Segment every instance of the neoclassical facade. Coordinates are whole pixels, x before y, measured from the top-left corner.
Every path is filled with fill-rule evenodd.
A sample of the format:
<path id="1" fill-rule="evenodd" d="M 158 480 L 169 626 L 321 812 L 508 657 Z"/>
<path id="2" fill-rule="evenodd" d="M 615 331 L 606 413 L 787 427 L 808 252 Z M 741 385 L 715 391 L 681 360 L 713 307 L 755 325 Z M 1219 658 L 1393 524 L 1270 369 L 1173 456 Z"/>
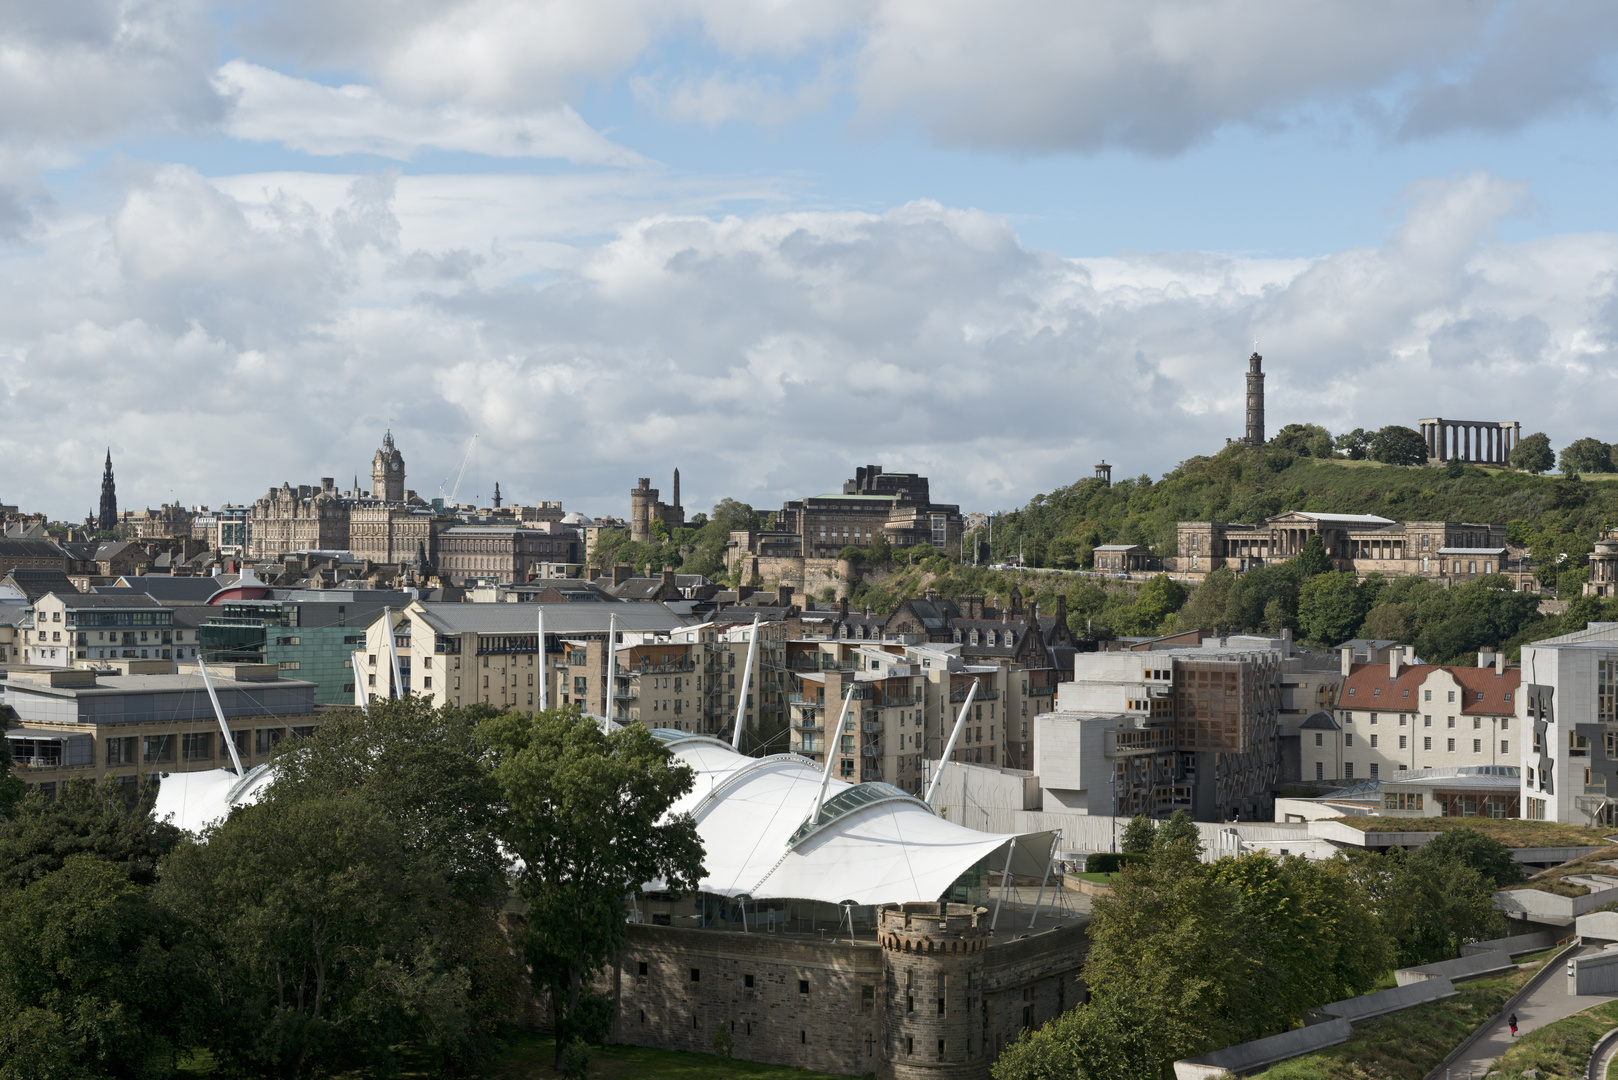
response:
<path id="1" fill-rule="evenodd" d="M 1178 523 L 1178 556 L 1164 561 L 1173 572 L 1198 576 L 1223 566 L 1238 572 L 1296 558 L 1313 537 L 1319 536 L 1333 568 L 1360 574 L 1379 573 L 1387 577 L 1418 575 L 1455 584 L 1494 574 L 1510 575 L 1519 589 L 1538 590 L 1526 561 L 1526 551 L 1508 545 L 1505 525 L 1446 521 L 1400 522 L 1377 516 L 1296 511 L 1267 518 L 1263 524 L 1204 522 Z"/>

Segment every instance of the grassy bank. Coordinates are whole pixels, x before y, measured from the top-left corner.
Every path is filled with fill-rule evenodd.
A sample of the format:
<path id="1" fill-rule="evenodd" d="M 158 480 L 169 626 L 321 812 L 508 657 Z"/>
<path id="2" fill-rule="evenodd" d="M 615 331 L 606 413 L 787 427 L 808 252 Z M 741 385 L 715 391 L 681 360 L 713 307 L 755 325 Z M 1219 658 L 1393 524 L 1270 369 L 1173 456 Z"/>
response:
<path id="1" fill-rule="evenodd" d="M 1340 824 L 1368 832 L 1441 832 L 1458 828 L 1473 829 L 1497 840 L 1508 847 L 1587 847 L 1608 844 L 1607 837 L 1618 830 L 1606 828 L 1592 828 L 1557 822 L 1473 817 L 1467 818 L 1440 817 L 1430 818 L 1344 817 L 1333 820 Z"/>
<path id="2" fill-rule="evenodd" d="M 1279 1064 L 1254 1076 L 1267 1080 L 1420 1080 L 1481 1023 L 1489 1018 L 1532 976 L 1532 970 L 1459 984 L 1457 997 L 1413 1007 L 1356 1025 L 1348 1042 Z"/>
<path id="3" fill-rule="evenodd" d="M 1537 1070 L 1541 1080 L 1573 1080 L 1584 1077 L 1587 1060 L 1599 1038 L 1618 1025 L 1618 1002 L 1611 1002 L 1571 1016 L 1522 1036 L 1495 1065 L 1494 1070 L 1502 1077 L 1521 1077 L 1525 1070 Z"/>
<path id="4" fill-rule="evenodd" d="M 1590 889 L 1585 885 L 1568 882 L 1563 879 L 1575 875 L 1603 874 L 1610 875 L 1618 872 L 1610 863 L 1618 862 L 1618 846 L 1606 848 L 1594 854 L 1553 867 L 1534 876 L 1521 883 L 1509 888 L 1536 890 L 1571 897 L 1588 895 Z"/>
<path id="5" fill-rule="evenodd" d="M 804 1069 L 739 1060 L 722 1061 L 713 1054 L 663 1050 L 618 1045 L 591 1049 L 589 1080 L 778 1080 L 850 1080 L 844 1074 L 826 1074 Z M 483 1075 L 490 1080 L 546 1080 L 560 1076 L 552 1067 L 554 1044 L 550 1035 L 513 1032 L 499 1055 Z M 431 1080 L 441 1074 L 427 1062 L 406 1052 L 394 1076 L 395 1080 Z M 178 1074 L 182 1077 L 218 1076 L 212 1058 L 205 1054 L 183 1061 Z"/>

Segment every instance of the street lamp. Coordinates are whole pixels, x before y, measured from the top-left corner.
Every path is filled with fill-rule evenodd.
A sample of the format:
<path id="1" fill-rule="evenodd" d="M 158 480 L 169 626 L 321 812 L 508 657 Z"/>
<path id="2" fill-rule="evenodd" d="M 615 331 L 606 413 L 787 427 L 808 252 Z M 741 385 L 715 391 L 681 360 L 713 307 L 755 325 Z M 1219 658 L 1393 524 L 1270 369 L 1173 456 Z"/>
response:
<path id="1" fill-rule="evenodd" d="M 1111 850 L 1115 855 L 1117 851 L 1117 833 L 1116 820 L 1117 816 L 1116 793 L 1116 761 L 1109 777 L 1110 778 L 1112 805 L 1111 817 L 1112 831 L 1112 842 Z"/>

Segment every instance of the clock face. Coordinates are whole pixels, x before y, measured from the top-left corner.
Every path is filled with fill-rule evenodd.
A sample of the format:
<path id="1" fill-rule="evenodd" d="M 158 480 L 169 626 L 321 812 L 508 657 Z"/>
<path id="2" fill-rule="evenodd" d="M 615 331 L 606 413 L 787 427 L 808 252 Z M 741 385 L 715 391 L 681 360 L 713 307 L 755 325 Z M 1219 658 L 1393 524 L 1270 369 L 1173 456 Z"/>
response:
<path id="1" fill-rule="evenodd" d="M 392 471 L 396 472 L 400 469 L 398 463 L 393 463 L 390 467 Z"/>

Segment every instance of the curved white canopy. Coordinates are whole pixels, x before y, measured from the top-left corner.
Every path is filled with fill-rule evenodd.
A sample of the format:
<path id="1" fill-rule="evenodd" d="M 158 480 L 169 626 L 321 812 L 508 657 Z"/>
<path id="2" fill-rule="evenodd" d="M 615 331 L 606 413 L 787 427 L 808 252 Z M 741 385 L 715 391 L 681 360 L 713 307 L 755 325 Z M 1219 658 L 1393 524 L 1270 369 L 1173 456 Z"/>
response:
<path id="1" fill-rule="evenodd" d="M 821 768 L 807 758 L 785 754 L 760 759 L 743 756 L 717 740 L 667 731 L 658 733 L 676 756 L 697 772 L 696 785 L 672 810 L 693 813 L 705 848 L 707 875 L 698 886 L 707 893 L 756 899 L 799 899 L 862 904 L 937 900 L 963 872 L 1019 840 L 1017 873 L 1042 873 L 1054 838 L 1047 832 L 1020 837 L 976 831 L 942 819 L 918 799 L 881 784 L 852 785 L 832 778 L 818 827 L 793 840 L 814 809 L 822 778 Z"/>
<path id="2" fill-rule="evenodd" d="M 182 829 L 198 834 L 211 825 L 224 820 L 235 806 L 254 804 L 271 777 L 270 764 L 261 764 L 241 776 L 227 769 L 166 773 L 161 778 L 153 812 L 158 820 L 169 820 Z"/>

